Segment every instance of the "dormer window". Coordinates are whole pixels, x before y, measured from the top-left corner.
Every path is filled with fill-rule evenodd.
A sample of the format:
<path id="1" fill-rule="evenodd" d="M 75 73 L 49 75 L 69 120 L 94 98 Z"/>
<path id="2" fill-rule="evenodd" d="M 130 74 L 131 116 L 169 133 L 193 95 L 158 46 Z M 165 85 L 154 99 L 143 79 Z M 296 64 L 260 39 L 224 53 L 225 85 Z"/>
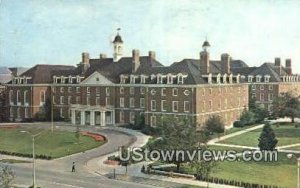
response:
<path id="1" fill-rule="evenodd" d="M 130 75 L 130 82 L 131 84 L 135 84 L 135 76 L 134 75 Z"/>
<path id="2" fill-rule="evenodd" d="M 139 77 L 141 78 L 140 82 L 141 84 L 145 84 L 146 82 L 146 76 L 142 75 Z"/>
<path id="3" fill-rule="evenodd" d="M 80 84 L 80 76 L 77 76 L 76 80 L 78 84 L 79 82 Z"/>
<path id="4" fill-rule="evenodd" d="M 269 75 L 265 75 L 264 78 L 264 82 L 269 82 L 270 76 Z"/>
<path id="5" fill-rule="evenodd" d="M 121 84 L 125 84 L 126 82 L 126 76 L 122 75 L 120 77 L 120 82 Z"/>
<path id="6" fill-rule="evenodd" d="M 157 84 L 163 84 L 163 78 L 161 74 L 158 74 L 157 77 Z"/>
<path id="7" fill-rule="evenodd" d="M 250 75 L 248 77 L 248 82 L 252 82 L 253 81 L 253 77 L 254 76 Z"/>
<path id="8" fill-rule="evenodd" d="M 90 93 L 90 87 L 87 87 L 86 90 L 87 93 Z"/>
<path id="9" fill-rule="evenodd" d="M 224 74 L 223 77 L 223 83 L 227 83 L 227 74 Z"/>
<path id="10" fill-rule="evenodd" d="M 65 83 L 65 80 L 63 76 L 61 76 L 61 83 Z"/>
<path id="11" fill-rule="evenodd" d="M 73 77 L 69 76 L 69 83 L 72 84 L 72 78 Z"/>
<path id="12" fill-rule="evenodd" d="M 151 76 L 151 80 L 154 80 L 156 77 L 156 75 L 152 74 Z"/>
<path id="13" fill-rule="evenodd" d="M 233 82 L 233 76 L 234 75 L 230 74 L 229 79 L 229 83 L 232 84 Z"/>
<path id="14" fill-rule="evenodd" d="M 168 74 L 167 77 L 167 84 L 173 84 L 173 78 L 172 74 Z"/>
<path id="15" fill-rule="evenodd" d="M 256 82 L 261 82 L 261 77 L 262 76 L 258 75 L 256 77 Z"/>
<path id="16" fill-rule="evenodd" d="M 182 74 L 178 74 L 177 76 L 177 80 L 178 84 L 183 84 L 184 80 L 183 79 L 183 75 Z"/>
<path id="17" fill-rule="evenodd" d="M 219 73 L 217 76 L 217 83 L 220 84 L 221 80 L 221 75 Z"/>

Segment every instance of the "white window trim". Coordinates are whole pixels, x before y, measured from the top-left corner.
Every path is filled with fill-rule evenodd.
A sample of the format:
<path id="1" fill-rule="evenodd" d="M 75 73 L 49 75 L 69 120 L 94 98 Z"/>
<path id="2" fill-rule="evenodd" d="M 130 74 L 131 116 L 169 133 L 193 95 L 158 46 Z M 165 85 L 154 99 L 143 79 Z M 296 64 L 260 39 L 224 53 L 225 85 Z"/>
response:
<path id="1" fill-rule="evenodd" d="M 140 108 L 145 108 L 145 98 L 140 98 Z"/>
<path id="2" fill-rule="evenodd" d="M 129 100 L 130 104 L 129 104 L 131 108 L 134 108 L 135 106 L 135 101 L 133 97 L 132 97 L 129 99 L 130 101 Z"/>
<path id="3" fill-rule="evenodd" d="M 166 96 L 166 88 L 162 88 L 161 91 L 161 96 Z"/>
<path id="4" fill-rule="evenodd" d="M 125 106 L 124 101 L 124 97 L 121 97 L 120 100 L 120 107 L 124 107 Z"/>
<path id="5" fill-rule="evenodd" d="M 174 96 L 178 96 L 178 89 L 177 88 L 173 88 L 172 91 L 172 95 Z M 176 90 L 176 94 L 175 92 Z"/>
<path id="6" fill-rule="evenodd" d="M 176 101 L 172 101 L 172 111 L 174 112 L 178 112 L 179 108 L 179 104 L 178 103 L 180 102 Z M 177 104 L 177 108 L 175 111 L 175 108 L 174 108 Z M 175 104 L 176 104 L 176 105 L 175 106 Z"/>
<path id="7" fill-rule="evenodd" d="M 156 111 L 156 100 L 151 100 L 151 111 Z M 153 104 L 154 104 L 154 105 L 153 106 Z"/>
<path id="8" fill-rule="evenodd" d="M 164 103 L 166 103 L 166 100 L 161 100 L 161 111 L 163 111 L 163 112 L 168 110 L 166 109 L 164 109 Z"/>
<path id="9" fill-rule="evenodd" d="M 190 101 L 184 101 L 184 112 L 190 112 Z M 189 107 L 187 110 L 187 105 Z"/>

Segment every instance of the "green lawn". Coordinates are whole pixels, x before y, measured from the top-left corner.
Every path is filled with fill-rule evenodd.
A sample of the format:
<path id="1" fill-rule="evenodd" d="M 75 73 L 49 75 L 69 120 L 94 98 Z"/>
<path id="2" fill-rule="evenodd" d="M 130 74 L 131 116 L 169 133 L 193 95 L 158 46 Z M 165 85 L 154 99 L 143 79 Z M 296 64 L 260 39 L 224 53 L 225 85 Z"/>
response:
<path id="1" fill-rule="evenodd" d="M 294 126 L 290 125 L 281 125 L 278 127 L 274 125 L 271 127 L 274 129 L 278 142 L 277 146 L 290 145 L 288 144 L 300 143 L 300 136 L 299 138 L 300 132 L 300 128 L 295 128 Z M 258 146 L 258 139 L 261 133 L 262 129 L 258 129 L 251 131 L 222 141 L 219 143 L 224 143 L 228 144 L 239 145 L 249 146 L 256 147 Z"/>
<path id="2" fill-rule="evenodd" d="M 33 134 L 43 131 L 41 135 L 37 136 L 35 140 L 35 151 L 36 155 L 45 155 L 50 156 L 53 158 L 57 158 L 91 149 L 100 146 L 105 142 L 98 142 L 93 139 L 89 137 L 84 136 L 80 136 L 78 140 L 75 136 L 75 133 L 71 132 L 61 131 L 56 131 L 52 132 L 48 130 L 39 130 L 32 128 L 19 128 L 15 129 L 0 129 L 0 151 L 4 151 L 15 152 L 25 154 L 32 154 L 32 137 L 25 132 L 20 132 L 25 130 Z"/>
<path id="3" fill-rule="evenodd" d="M 295 150 L 300 151 L 300 146 L 295 146 L 293 147 L 285 148 L 283 149 L 290 150 Z"/>
<path id="4" fill-rule="evenodd" d="M 275 185 L 283 187 L 296 187 L 297 177 L 297 167 L 296 160 L 292 160 L 287 158 L 285 153 L 279 153 L 278 160 L 277 162 L 246 162 L 240 161 L 232 162 L 226 161 L 222 162 L 218 162 L 215 168 L 214 166 L 213 172 L 210 176 L 229 180 L 233 180 L 242 181 L 250 183 L 256 183 L 268 185 Z M 188 164 L 182 165 L 183 173 L 194 174 L 194 172 Z M 168 167 L 169 171 L 172 168 L 174 172 L 176 167 Z"/>

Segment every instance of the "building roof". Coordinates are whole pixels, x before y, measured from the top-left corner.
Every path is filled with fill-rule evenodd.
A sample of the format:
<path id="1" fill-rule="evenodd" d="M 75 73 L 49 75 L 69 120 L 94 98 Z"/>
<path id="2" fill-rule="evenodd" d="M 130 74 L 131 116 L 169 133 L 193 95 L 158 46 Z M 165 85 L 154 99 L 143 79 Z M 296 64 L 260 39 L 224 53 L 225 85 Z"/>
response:
<path id="1" fill-rule="evenodd" d="M 19 76 L 23 76 L 30 77 L 33 78 L 27 82 L 29 83 L 52 83 L 52 71 L 68 71 L 75 68 L 74 66 L 62 65 L 54 65 L 38 64 L 28 70 Z"/>
<path id="2" fill-rule="evenodd" d="M 119 32 L 115 37 L 113 43 L 120 42 L 118 43 L 123 43 L 123 41 L 120 35 L 119 36 Z"/>
<path id="3" fill-rule="evenodd" d="M 13 75 L 14 76 L 16 77 L 21 75 L 21 74 L 25 72 L 30 68 L 26 67 L 13 67 L 9 68 Z"/>
<path id="4" fill-rule="evenodd" d="M 3 84 L 9 82 L 12 78 L 12 73 L 9 69 L 8 67 L 0 67 L 0 84 Z"/>

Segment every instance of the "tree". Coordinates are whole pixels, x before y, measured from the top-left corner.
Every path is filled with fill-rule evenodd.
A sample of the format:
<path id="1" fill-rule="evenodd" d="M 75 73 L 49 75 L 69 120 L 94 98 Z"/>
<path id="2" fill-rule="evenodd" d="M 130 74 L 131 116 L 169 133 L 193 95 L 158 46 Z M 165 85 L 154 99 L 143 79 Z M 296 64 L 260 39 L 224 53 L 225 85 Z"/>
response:
<path id="1" fill-rule="evenodd" d="M 214 115 L 212 115 L 212 117 L 211 115 L 205 123 L 204 126 L 204 131 L 206 134 L 207 135 L 211 135 L 215 133 L 223 133 L 224 131 L 225 126 L 220 116 Z"/>
<path id="2" fill-rule="evenodd" d="M 194 168 L 195 174 L 195 178 L 198 180 L 208 179 L 210 175 L 213 170 L 213 169 L 216 165 L 216 162 L 213 160 L 208 161 L 202 160 L 196 160 L 191 163 L 193 170 Z"/>
<path id="3" fill-rule="evenodd" d="M 196 126 L 190 123 L 189 119 L 181 118 L 168 117 L 164 117 L 158 125 L 161 137 L 157 141 L 152 143 L 148 145 L 150 151 L 154 149 L 157 150 L 181 151 L 190 151 L 196 149 L 199 142 L 199 135 L 196 130 Z M 176 171 L 179 172 L 182 163 L 188 162 L 188 157 L 186 156 L 186 152 L 184 154 L 179 156 L 173 155 L 173 157 L 169 158 L 167 162 L 176 164 Z"/>
<path id="4" fill-rule="evenodd" d="M 269 123 L 266 123 L 264 126 L 260 136 L 258 140 L 259 142 L 258 147 L 259 147 L 261 151 L 271 151 L 275 150 L 276 146 L 278 142 L 278 140 L 277 140 L 274 132 Z"/>
<path id="5" fill-rule="evenodd" d="M 143 128 L 145 125 L 145 119 L 144 114 L 137 114 L 139 115 L 135 115 L 134 127 L 133 128 L 137 130 L 139 130 L 143 129 Z"/>
<path id="6" fill-rule="evenodd" d="M 291 118 L 291 122 L 294 123 L 295 116 L 296 117 L 300 117 L 300 104 L 299 97 L 293 96 L 291 93 L 287 92 L 285 93 L 283 93 L 279 96 L 273 101 L 273 112 L 275 116 L 280 117 L 286 117 L 284 116 Z"/>
<path id="7" fill-rule="evenodd" d="M 13 180 L 15 176 L 15 174 L 10 167 L 6 166 L 2 167 L 1 166 L 0 173 L 0 187 L 7 188 L 11 187 L 10 186 L 10 184 Z"/>
<path id="8" fill-rule="evenodd" d="M 240 118 L 241 123 L 244 125 L 249 125 L 255 123 L 255 114 L 251 111 L 247 111 L 245 108 Z"/>

